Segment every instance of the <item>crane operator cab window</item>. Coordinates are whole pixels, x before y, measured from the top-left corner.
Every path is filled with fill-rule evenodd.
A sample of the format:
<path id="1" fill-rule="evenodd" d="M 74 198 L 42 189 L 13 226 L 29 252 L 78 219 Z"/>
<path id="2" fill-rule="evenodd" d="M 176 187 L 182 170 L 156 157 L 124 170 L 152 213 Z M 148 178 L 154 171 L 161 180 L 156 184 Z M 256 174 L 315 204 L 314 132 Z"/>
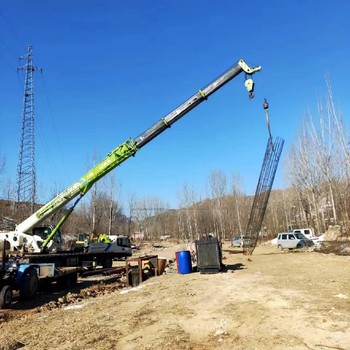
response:
<path id="1" fill-rule="evenodd" d="M 50 235 L 53 229 L 53 227 L 49 226 L 45 227 L 37 227 L 33 228 L 32 233 L 33 231 L 33 235 L 36 235 L 40 237 L 44 240 Z M 61 232 L 62 231 L 58 230 L 52 240 L 53 240 L 53 242 L 57 244 L 61 244 L 62 242 L 62 237 Z"/>
<path id="2" fill-rule="evenodd" d="M 118 246 L 125 247 L 131 248 L 129 247 L 131 247 L 131 243 L 129 237 L 125 236 L 126 237 L 119 237 L 117 238 L 117 242 Z"/>

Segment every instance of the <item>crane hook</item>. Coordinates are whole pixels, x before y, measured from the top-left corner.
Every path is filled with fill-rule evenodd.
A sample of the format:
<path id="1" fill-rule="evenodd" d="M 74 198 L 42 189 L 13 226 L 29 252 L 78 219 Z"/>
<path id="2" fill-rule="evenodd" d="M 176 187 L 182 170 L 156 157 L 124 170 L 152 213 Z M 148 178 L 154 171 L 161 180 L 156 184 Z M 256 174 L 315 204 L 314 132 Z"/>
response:
<path id="1" fill-rule="evenodd" d="M 246 79 L 244 84 L 245 84 L 246 87 L 249 93 L 249 97 L 250 99 L 254 98 L 254 83 L 253 79 L 249 78 L 250 79 Z"/>
<path id="2" fill-rule="evenodd" d="M 268 110 L 269 106 L 268 105 L 267 99 L 265 97 L 263 107 L 265 110 Z"/>

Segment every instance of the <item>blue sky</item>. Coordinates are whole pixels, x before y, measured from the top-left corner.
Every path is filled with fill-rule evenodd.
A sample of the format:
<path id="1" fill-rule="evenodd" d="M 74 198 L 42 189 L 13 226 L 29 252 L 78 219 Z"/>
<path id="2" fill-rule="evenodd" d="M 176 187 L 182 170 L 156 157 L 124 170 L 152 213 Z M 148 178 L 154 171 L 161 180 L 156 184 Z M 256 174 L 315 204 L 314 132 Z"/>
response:
<path id="1" fill-rule="evenodd" d="M 19 56 L 26 53 L 27 45 L 33 45 L 34 64 L 43 68 L 43 75 L 36 73 L 35 78 L 36 155 L 37 176 L 41 189 L 49 198 L 55 188 L 64 189 L 86 172 L 95 154 L 102 158 L 112 149 L 130 137 L 134 138 L 242 58 L 252 66 L 261 65 L 263 70 L 254 76 L 256 86 L 255 99 L 249 100 L 244 85 L 244 75 L 239 76 L 182 119 L 115 170 L 116 179 L 121 183 L 124 201 L 131 192 L 138 197 L 157 196 L 168 202 L 172 208 L 177 206 L 176 194 L 186 182 L 205 197 L 208 177 L 213 170 L 222 170 L 229 179 L 234 172 L 240 174 L 246 192 L 253 195 L 259 175 L 268 136 L 263 105 L 264 97 L 269 100 L 272 135 L 285 138 L 284 158 L 308 108 L 316 109 L 317 99 L 326 95 L 325 75 L 330 76 L 335 98 L 345 116 L 349 116 L 348 65 L 350 59 L 349 20 L 350 4 L 348 0 L 260 1 L 241 2 L 235 1 L 136 1 L 63 0 L 59 1 L 27 0 L 2 0 L 0 6 L 0 66 L 1 74 L 0 113 L 1 127 L 0 152 L 7 160 L 6 171 L 1 178 L 16 178 L 23 95 L 23 74 L 16 71 Z M 285 187 L 281 163 L 275 181 L 274 188 Z"/>

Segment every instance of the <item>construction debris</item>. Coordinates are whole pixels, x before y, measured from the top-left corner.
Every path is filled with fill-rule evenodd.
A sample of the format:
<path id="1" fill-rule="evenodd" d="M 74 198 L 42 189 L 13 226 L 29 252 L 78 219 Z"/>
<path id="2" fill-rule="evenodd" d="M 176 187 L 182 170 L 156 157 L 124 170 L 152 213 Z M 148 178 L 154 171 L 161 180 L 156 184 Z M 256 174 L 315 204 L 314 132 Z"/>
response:
<path id="1" fill-rule="evenodd" d="M 85 300 L 90 298 L 94 298 L 108 294 L 119 290 L 125 287 L 125 284 L 120 282 L 121 283 L 110 285 L 96 285 L 86 289 L 84 289 L 77 293 L 68 292 L 65 296 L 61 297 L 56 301 L 52 301 L 39 308 L 40 311 L 49 310 L 66 307 L 68 305 L 75 303 L 81 302 Z"/>

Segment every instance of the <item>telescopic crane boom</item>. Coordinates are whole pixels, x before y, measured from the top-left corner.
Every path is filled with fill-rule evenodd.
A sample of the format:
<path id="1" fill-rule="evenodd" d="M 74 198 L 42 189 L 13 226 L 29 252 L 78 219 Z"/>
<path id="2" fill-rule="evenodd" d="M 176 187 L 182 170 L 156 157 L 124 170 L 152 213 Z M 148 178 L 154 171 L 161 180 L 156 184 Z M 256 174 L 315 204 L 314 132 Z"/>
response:
<path id="1" fill-rule="evenodd" d="M 63 223 L 81 197 L 86 194 L 93 184 L 127 159 L 132 156 L 140 149 L 164 131 L 190 111 L 208 98 L 208 97 L 242 72 L 245 73 L 245 85 L 248 90 L 250 99 L 253 97 L 254 83 L 251 77 L 254 73 L 261 70 L 261 66 L 250 68 L 242 59 L 212 82 L 199 91 L 152 126 L 137 137 L 133 139 L 129 139 L 112 150 L 103 160 L 74 183 L 17 226 L 15 230 L 18 234 L 30 234 L 32 229 L 78 196 L 76 201 L 72 207 L 56 226 L 49 237 L 40 245 L 43 250 L 55 234 L 57 230 Z"/>

